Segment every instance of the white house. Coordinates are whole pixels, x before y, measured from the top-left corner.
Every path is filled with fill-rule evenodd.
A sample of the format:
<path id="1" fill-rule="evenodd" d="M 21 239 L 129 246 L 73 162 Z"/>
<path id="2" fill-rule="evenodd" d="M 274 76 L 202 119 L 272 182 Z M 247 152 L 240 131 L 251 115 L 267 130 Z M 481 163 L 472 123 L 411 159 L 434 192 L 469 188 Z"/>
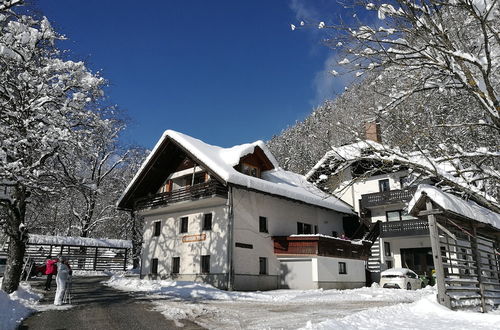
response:
<path id="1" fill-rule="evenodd" d="M 225 148 L 209 145 L 198 139 L 167 129 L 124 192 L 117 205 L 119 209 L 132 211 L 145 222 L 141 275 L 146 276 L 208 282 L 220 288 L 242 290 L 259 290 L 283 287 L 298 288 L 342 288 L 363 286 L 365 282 L 364 264 L 369 250 L 369 243 L 336 239 L 331 234 L 343 232 L 343 217 L 354 214 L 352 208 L 344 202 L 321 191 L 300 175 L 281 169 L 273 156 L 262 141 Z"/>
<path id="2" fill-rule="evenodd" d="M 370 156 L 375 152 L 383 153 L 385 147 L 379 141 L 379 133 L 370 136 L 367 131 L 367 140 L 335 148 L 327 152 L 323 158 L 305 175 L 307 179 L 323 190 L 339 198 L 351 206 L 360 217 L 368 229 L 380 221 L 380 237 L 372 247 L 371 255 L 368 262 L 368 269 L 371 273 L 373 281 L 378 281 L 380 271 L 391 267 L 403 267 L 412 269 L 420 275 L 429 274 L 434 267 L 427 222 L 409 215 L 406 209 L 407 204 L 414 194 L 416 187 L 409 186 L 408 171 L 405 166 L 398 164 L 397 160 L 385 164 Z M 375 128 L 371 126 L 367 130 Z"/>

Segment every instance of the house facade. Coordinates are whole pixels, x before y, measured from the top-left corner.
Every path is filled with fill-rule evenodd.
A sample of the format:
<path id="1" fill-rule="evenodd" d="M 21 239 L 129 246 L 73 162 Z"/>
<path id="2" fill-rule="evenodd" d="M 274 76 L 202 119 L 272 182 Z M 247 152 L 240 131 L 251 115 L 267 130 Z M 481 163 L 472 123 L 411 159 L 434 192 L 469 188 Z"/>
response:
<path id="1" fill-rule="evenodd" d="M 396 162 L 389 164 L 385 164 L 370 157 L 370 153 L 374 150 L 383 150 L 383 146 L 373 141 L 369 140 L 336 148 L 327 153 L 305 177 L 323 190 L 341 199 L 352 207 L 359 216 L 366 228 L 372 228 L 378 223 L 380 235 L 377 241 L 373 244 L 367 265 L 372 281 L 379 281 L 380 272 L 388 268 L 399 267 L 410 268 L 420 275 L 429 275 L 434 268 L 428 226 L 425 220 L 418 219 L 407 213 L 407 203 L 411 200 L 416 188 L 409 185 L 408 170 L 403 166 L 399 166 Z"/>
<path id="2" fill-rule="evenodd" d="M 169 130 L 165 132 L 119 200 L 117 208 L 133 212 L 144 221 L 144 241 L 142 249 L 141 275 L 156 278 L 206 282 L 223 289 L 247 290 L 263 290 L 280 288 L 359 287 L 365 284 L 364 271 L 359 275 L 359 269 L 364 269 L 368 243 L 335 239 L 331 234 L 343 231 L 343 219 L 353 214 L 352 208 L 344 202 L 321 191 L 300 175 L 281 169 L 263 141 L 226 148 L 213 146 L 181 133 Z"/>

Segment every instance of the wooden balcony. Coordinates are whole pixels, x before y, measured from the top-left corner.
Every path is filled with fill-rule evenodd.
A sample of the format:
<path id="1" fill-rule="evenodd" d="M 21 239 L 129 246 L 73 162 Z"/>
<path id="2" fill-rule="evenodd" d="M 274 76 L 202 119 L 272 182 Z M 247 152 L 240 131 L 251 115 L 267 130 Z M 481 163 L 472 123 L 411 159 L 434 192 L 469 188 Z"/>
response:
<path id="1" fill-rule="evenodd" d="M 149 208 L 164 207 L 168 205 L 184 201 L 190 201 L 204 199 L 206 198 L 219 197 L 227 198 L 228 189 L 216 180 L 211 180 L 204 183 L 186 187 L 169 192 L 161 193 L 141 198 L 135 201 L 135 210 Z"/>
<path id="2" fill-rule="evenodd" d="M 362 195 L 361 202 L 361 209 L 367 208 L 394 204 L 405 203 L 411 200 L 417 188 L 408 188 L 410 189 L 397 190 L 393 190 L 382 192 L 373 193 L 367 194 Z"/>
<path id="3" fill-rule="evenodd" d="M 389 222 L 385 222 L 381 223 L 381 232 L 380 236 L 383 238 L 393 237 L 410 236 L 425 235 L 429 235 L 429 229 L 427 220 L 414 219 L 416 220 L 406 220 Z"/>
<path id="4" fill-rule="evenodd" d="M 274 244 L 274 252 L 278 257 L 286 255 L 303 256 L 314 256 L 337 257 L 342 258 L 367 260 L 370 252 L 371 243 L 366 241 L 361 242 L 357 241 L 354 243 L 353 241 L 312 235 L 305 235 L 301 236 L 276 236 L 272 237 Z"/>

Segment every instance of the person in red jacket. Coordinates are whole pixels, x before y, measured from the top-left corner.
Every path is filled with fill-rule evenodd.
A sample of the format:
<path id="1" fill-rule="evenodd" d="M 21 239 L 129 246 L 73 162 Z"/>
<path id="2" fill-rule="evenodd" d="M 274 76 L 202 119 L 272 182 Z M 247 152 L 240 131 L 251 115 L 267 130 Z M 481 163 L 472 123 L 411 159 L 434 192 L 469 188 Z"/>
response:
<path id="1" fill-rule="evenodd" d="M 51 284 L 53 275 L 57 274 L 57 268 L 56 264 L 58 261 L 58 259 L 52 259 L 52 257 L 51 256 L 47 256 L 46 261 L 46 266 L 45 273 L 47 277 L 45 285 L 45 290 L 49 292 Z"/>

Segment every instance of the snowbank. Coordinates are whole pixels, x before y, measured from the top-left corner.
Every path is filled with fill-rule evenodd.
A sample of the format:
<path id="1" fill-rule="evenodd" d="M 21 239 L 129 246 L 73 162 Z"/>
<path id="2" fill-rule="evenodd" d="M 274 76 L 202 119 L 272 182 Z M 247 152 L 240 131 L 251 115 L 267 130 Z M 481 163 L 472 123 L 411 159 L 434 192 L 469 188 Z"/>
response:
<path id="1" fill-rule="evenodd" d="M 23 282 L 19 286 L 18 290 L 11 294 L 10 295 L 0 290 L 0 329 L 5 330 L 16 329 L 20 322 L 34 312 L 36 308 L 35 306 L 41 298 L 43 296 L 32 292 L 30 284 Z"/>
<path id="2" fill-rule="evenodd" d="M 183 281 L 152 280 L 135 278 L 131 278 L 120 276 L 114 276 L 104 284 L 124 291 L 145 292 L 151 294 L 160 295 L 164 298 L 169 298 L 175 300 L 206 300 L 239 301 L 278 302 L 282 303 L 291 302 L 305 302 L 354 301 L 376 301 L 399 302 L 412 302 L 434 291 L 431 287 L 425 289 L 413 291 L 393 290 L 381 288 L 377 286 L 348 290 L 276 290 L 261 292 L 257 291 L 253 292 L 226 291 L 215 288 L 209 284 Z"/>
<path id="3" fill-rule="evenodd" d="M 452 311 L 437 303 L 435 294 L 429 294 L 415 302 L 410 304 L 398 304 L 394 306 L 368 309 L 339 319 L 331 319 L 315 324 L 311 321 L 302 329 L 335 329 L 352 330 L 367 329 L 371 330 L 376 329 L 393 330 L 410 329 L 414 330 L 449 329 L 459 330 L 482 329 L 500 329 L 500 315 L 496 313 L 486 314 L 468 312 Z"/>
<path id="4" fill-rule="evenodd" d="M 209 329 L 262 328 L 344 329 L 348 330 L 361 329 L 382 329 L 386 330 L 414 329 L 421 330 L 444 329 L 500 329 L 500 312 L 485 314 L 450 311 L 436 302 L 436 289 L 432 287 L 414 291 L 381 288 L 377 285 L 351 290 L 278 290 L 262 292 L 233 292 L 223 291 L 203 283 L 143 279 L 114 276 L 105 284 L 121 290 L 147 293 L 155 305 L 155 310 L 160 312 L 168 319 L 175 321 L 178 326 L 183 326 L 182 321 L 187 319 Z"/>

